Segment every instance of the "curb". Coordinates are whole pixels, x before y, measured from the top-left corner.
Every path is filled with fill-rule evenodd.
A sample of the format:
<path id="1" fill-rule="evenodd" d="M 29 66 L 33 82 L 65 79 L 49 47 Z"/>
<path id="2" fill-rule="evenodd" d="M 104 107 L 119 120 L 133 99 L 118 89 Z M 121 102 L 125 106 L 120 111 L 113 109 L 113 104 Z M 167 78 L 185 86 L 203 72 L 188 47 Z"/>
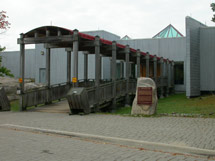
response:
<path id="1" fill-rule="evenodd" d="M 74 132 L 45 129 L 33 127 L 23 126 L 19 125 L 7 124 L 2 124 L 1 123 L 0 128 L 6 128 L 31 132 L 39 132 L 49 134 L 54 134 L 79 138 L 88 139 L 96 141 L 100 141 L 104 142 L 117 144 L 139 148 L 141 148 L 147 150 L 152 150 L 170 152 L 175 152 L 180 153 L 178 152 L 185 153 L 198 155 L 209 156 L 215 156 L 215 150 L 202 149 L 193 147 L 184 146 L 180 146 L 162 143 L 144 141 L 140 140 L 127 139 L 123 138 L 112 137 L 97 135 L 87 134 Z"/>

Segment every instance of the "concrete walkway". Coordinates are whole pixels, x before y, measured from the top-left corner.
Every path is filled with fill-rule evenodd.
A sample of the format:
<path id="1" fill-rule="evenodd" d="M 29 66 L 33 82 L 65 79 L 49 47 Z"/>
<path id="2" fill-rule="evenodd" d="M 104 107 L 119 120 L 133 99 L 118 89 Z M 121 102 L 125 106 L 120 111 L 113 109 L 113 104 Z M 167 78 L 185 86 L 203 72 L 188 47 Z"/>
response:
<path id="1" fill-rule="evenodd" d="M 128 117 L 113 115 L 92 114 L 83 116 L 75 115 L 69 116 L 68 113 L 63 113 L 49 112 L 0 112 L 0 135 L 1 145 L 6 144 L 5 147 L 11 142 L 11 146 L 18 146 L 20 141 L 25 143 L 25 134 L 26 136 L 26 144 L 28 143 L 34 145 L 34 137 L 42 140 L 54 135 L 57 140 L 50 144 L 56 146 L 62 146 L 58 139 L 59 137 L 64 136 L 69 137 L 71 141 L 63 137 L 65 142 L 67 141 L 72 143 L 68 148 L 74 149 L 78 148 L 84 152 L 89 159 L 84 159 L 80 156 L 81 152 L 75 154 L 76 160 L 131 160 L 146 160 L 147 158 L 153 160 L 200 160 L 215 159 L 212 152 L 215 152 L 215 119 L 194 118 L 172 117 L 156 117 L 152 118 L 140 117 Z M 183 147 L 201 149 L 208 151 L 212 151 L 211 155 L 203 153 L 197 156 L 193 153 L 189 153 L 189 151 L 178 151 L 179 154 L 173 153 L 168 150 L 156 148 L 153 150 L 147 147 L 141 149 L 134 144 L 123 144 L 123 142 L 111 141 L 100 139 L 96 140 L 91 138 L 77 136 L 76 133 L 88 136 L 96 135 L 97 136 L 117 138 L 124 140 L 133 140 L 141 142 L 145 142 L 168 145 L 171 147 Z M 9 136 L 16 137 L 16 135 L 21 135 L 20 140 L 16 140 L 15 138 L 3 141 L 1 139 L 4 138 L 3 140 Z M 87 149 L 89 141 L 96 150 L 92 153 Z M 112 151 L 113 149 L 117 150 L 119 154 L 113 152 L 113 155 L 104 155 L 104 152 Z M 50 130 L 51 131 L 46 133 L 34 129 Z M 22 126 L 25 127 L 29 127 L 33 129 L 29 131 L 24 128 L 17 128 Z M 8 127 L 7 128 L 6 123 L 17 127 L 16 128 Z M 65 134 L 53 133 L 53 131 L 63 132 Z M 138 153 L 135 157 L 136 152 L 142 149 L 142 153 Z M 120 159 L 116 159 L 122 155 L 126 155 Z M 82 145 L 87 147 L 85 149 L 81 149 Z M 103 151 L 99 148 L 110 149 Z M 74 141 L 76 142 L 74 148 L 72 145 Z M 101 155 L 105 157 L 98 159 Z M 47 109 L 52 109 L 47 105 Z M 129 148 L 132 152 L 127 152 Z M 0 156 L 2 152 L 0 147 Z M 96 144 L 104 144 L 102 145 L 94 145 Z M 119 153 L 122 149 L 122 154 Z M 54 147 L 48 149 L 55 149 Z"/>

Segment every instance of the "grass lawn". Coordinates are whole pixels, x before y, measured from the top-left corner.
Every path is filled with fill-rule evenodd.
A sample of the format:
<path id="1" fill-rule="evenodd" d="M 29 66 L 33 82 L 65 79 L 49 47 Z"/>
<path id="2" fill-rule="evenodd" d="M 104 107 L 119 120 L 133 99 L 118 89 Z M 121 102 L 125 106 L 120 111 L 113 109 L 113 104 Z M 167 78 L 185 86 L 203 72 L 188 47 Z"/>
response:
<path id="1" fill-rule="evenodd" d="M 174 94 L 176 95 L 172 95 L 166 98 L 160 99 L 158 101 L 157 113 L 158 115 L 163 113 L 172 114 L 170 113 L 189 114 L 200 114 L 205 116 L 203 117 L 211 117 L 215 118 L 215 95 L 211 95 L 203 96 L 195 98 L 189 99 L 186 98 L 185 94 Z M 116 114 L 130 114 L 131 112 L 131 107 L 123 107 L 125 108 L 121 108 L 116 111 Z"/>
<path id="2" fill-rule="evenodd" d="M 10 102 L 11 107 L 11 111 L 19 111 L 19 100 L 15 100 Z M 34 106 L 30 106 L 32 107 L 27 107 L 27 109 L 31 109 L 36 107 Z M 60 101 L 58 100 L 54 100 L 56 101 L 52 101 L 52 103 L 55 103 Z M 38 107 L 42 106 L 45 104 L 40 104 L 38 105 L 36 106 Z M 65 98 L 64 98 L 60 100 L 65 100 Z"/>
<path id="3" fill-rule="evenodd" d="M 10 102 L 11 107 L 11 111 L 19 111 L 19 100 L 15 100 L 15 101 Z"/>
<path id="4" fill-rule="evenodd" d="M 174 113 L 183 114 L 199 114 L 204 116 L 205 117 L 210 117 L 215 118 L 215 95 L 211 95 L 203 96 L 195 98 L 189 99 L 186 98 L 185 94 L 174 94 L 176 95 L 172 95 L 166 98 L 160 99 L 158 100 L 157 115 L 159 115 L 165 113 L 170 114 Z M 131 107 L 123 107 L 118 109 L 117 109 L 114 114 L 123 114 L 130 115 L 131 113 Z M 11 102 L 11 111 L 19 111 L 19 102 L 18 100 L 16 101 Z M 33 107 L 29 107 L 28 109 L 32 108 L 36 108 L 34 106 Z"/>

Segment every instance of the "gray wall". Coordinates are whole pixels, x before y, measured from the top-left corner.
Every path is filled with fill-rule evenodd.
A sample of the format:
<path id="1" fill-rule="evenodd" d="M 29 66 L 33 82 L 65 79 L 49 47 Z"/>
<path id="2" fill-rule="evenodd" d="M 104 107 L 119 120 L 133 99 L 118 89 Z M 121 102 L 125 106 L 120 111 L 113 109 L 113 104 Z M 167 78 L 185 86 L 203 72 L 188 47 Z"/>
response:
<path id="1" fill-rule="evenodd" d="M 117 42 L 125 45 L 129 45 L 131 47 L 135 49 L 139 49 L 144 52 L 148 52 L 152 55 L 158 55 L 156 56 L 167 58 L 171 60 L 178 61 L 183 61 L 185 60 L 186 52 L 186 47 L 185 49 L 186 43 L 186 38 L 184 37 L 180 37 L 182 38 L 171 38 L 153 39 L 141 39 L 123 40 L 118 40 Z"/>
<path id="2" fill-rule="evenodd" d="M 117 40 L 121 39 L 119 38 L 121 37 L 117 35 L 103 30 L 99 30 L 95 31 L 85 31 L 81 32 L 92 36 L 98 36 L 96 35 L 100 36 L 100 38 L 112 41 Z"/>
<path id="3" fill-rule="evenodd" d="M 51 49 L 51 82 L 52 86 L 54 84 L 65 83 L 67 79 L 67 54 L 65 50 L 66 49 L 60 48 L 62 49 Z M 36 73 L 36 82 L 39 82 L 40 76 L 40 68 L 46 68 L 46 54 L 42 55 L 41 54 L 42 50 L 45 54 L 45 50 L 42 44 L 38 45 L 36 45 L 36 49 L 35 47 L 36 53 L 36 65 L 35 69 Z M 84 57 L 83 52 L 79 52 L 78 57 L 79 55 L 78 64 L 78 79 L 83 79 L 84 77 Z M 95 76 L 95 74 L 94 55 L 89 55 L 88 60 L 88 75 L 89 79 L 93 79 Z M 73 76 L 73 54 L 72 52 L 71 63 L 71 76 Z"/>
<path id="4" fill-rule="evenodd" d="M 200 90 L 203 91 L 215 91 L 215 27 L 206 27 L 204 28 L 200 28 L 200 68 Z"/>
<path id="5" fill-rule="evenodd" d="M 200 27 L 202 27 L 206 26 L 190 17 L 186 17 L 186 95 L 187 97 L 198 96 L 200 95 Z"/>
<path id="6" fill-rule="evenodd" d="M 14 76 L 15 78 L 19 78 L 20 77 L 19 73 L 20 69 L 20 55 L 19 51 L 12 51 L 10 52 L 2 52 L 1 54 L 3 59 L 2 60 L 2 65 L 8 68 Z M 35 60 L 36 62 L 35 55 L 35 50 L 33 49 L 26 49 L 25 52 L 25 77 L 28 78 L 35 78 Z"/>
<path id="7" fill-rule="evenodd" d="M 185 92 L 186 88 L 186 84 L 185 80 L 186 75 L 185 70 L 186 65 L 185 61 L 186 57 L 186 37 L 183 37 L 179 38 L 172 38 L 152 39 L 142 39 L 122 40 L 118 40 L 117 42 L 125 45 L 129 45 L 131 47 L 135 49 L 139 49 L 144 52 L 148 52 L 152 55 L 157 55 L 158 57 L 162 57 L 167 58 L 171 60 L 173 60 L 177 62 L 184 62 L 184 84 L 180 85 L 175 84 L 175 91 L 178 92 Z"/>

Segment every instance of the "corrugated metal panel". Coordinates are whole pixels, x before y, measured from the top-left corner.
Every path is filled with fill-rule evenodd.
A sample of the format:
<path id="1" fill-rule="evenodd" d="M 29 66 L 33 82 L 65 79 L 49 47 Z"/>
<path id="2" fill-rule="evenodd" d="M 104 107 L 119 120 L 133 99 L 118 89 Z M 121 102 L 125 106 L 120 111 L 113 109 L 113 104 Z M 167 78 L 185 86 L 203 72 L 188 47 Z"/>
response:
<path id="1" fill-rule="evenodd" d="M 18 51 L 13 51 L 11 52 L 5 52 L 1 53 L 3 59 L 2 61 L 2 65 L 8 68 L 14 76 L 15 78 L 19 78 L 20 64 L 20 52 Z M 26 78 L 35 78 L 35 50 L 33 49 L 26 49 L 25 52 L 25 64 L 26 62 L 25 69 L 25 74 Z"/>
<path id="2" fill-rule="evenodd" d="M 81 32 L 92 36 L 97 36 L 97 35 L 101 37 L 99 38 L 105 39 L 110 41 L 119 40 L 120 38 L 120 36 L 114 34 L 103 30 L 99 30 L 95 31 L 89 31 Z"/>
<path id="3" fill-rule="evenodd" d="M 171 38 L 153 39 L 142 39 L 126 40 L 122 40 L 116 41 L 125 45 L 129 44 L 128 45 L 133 48 L 139 49 L 144 52 L 148 52 L 153 55 L 158 55 L 156 56 L 167 58 L 171 60 L 182 62 L 185 62 L 186 55 L 186 38 L 184 37 L 180 37 L 182 38 Z M 184 85 L 178 85 L 176 89 L 178 91 L 185 91 L 185 81 Z M 186 74 L 184 71 L 184 78 Z M 185 63 L 184 64 L 184 70 L 185 68 Z"/>
<path id="4" fill-rule="evenodd" d="M 67 79 L 67 54 L 65 50 L 66 49 L 51 49 L 51 84 L 54 84 L 65 83 Z M 41 52 L 45 52 L 43 45 L 36 45 L 36 68 L 35 66 L 36 74 L 36 82 L 39 82 L 39 75 L 40 68 L 46 68 L 46 58 L 45 54 L 41 56 Z M 79 79 L 83 79 L 84 77 L 84 57 L 83 52 L 79 52 L 78 67 L 78 75 Z M 92 63 L 92 61 L 94 62 L 94 56 L 93 58 L 90 54 L 89 56 L 88 61 L 88 74 L 89 78 L 93 78 L 95 77 L 94 74 L 95 73 L 93 69 L 94 63 Z M 73 54 L 72 52 L 71 61 L 71 76 L 73 76 Z"/>
<path id="5" fill-rule="evenodd" d="M 133 48 L 138 49 L 139 49 L 144 52 L 148 52 L 152 55 L 158 55 L 156 56 L 167 58 L 171 60 L 178 61 L 185 61 L 186 51 L 186 38 L 182 37 L 180 38 L 172 38 L 154 39 L 142 39 L 124 40 L 120 40 L 116 41 L 122 44 L 127 45 L 128 45 Z"/>
<path id="6" fill-rule="evenodd" d="M 200 94 L 200 27 L 202 27 L 206 26 L 197 21 L 189 17 L 186 17 L 186 96 L 190 97 L 193 96 L 199 96 Z"/>
<path id="7" fill-rule="evenodd" d="M 200 87 L 201 91 L 215 91 L 215 27 L 210 27 L 208 28 L 200 28 L 200 67 Z"/>

